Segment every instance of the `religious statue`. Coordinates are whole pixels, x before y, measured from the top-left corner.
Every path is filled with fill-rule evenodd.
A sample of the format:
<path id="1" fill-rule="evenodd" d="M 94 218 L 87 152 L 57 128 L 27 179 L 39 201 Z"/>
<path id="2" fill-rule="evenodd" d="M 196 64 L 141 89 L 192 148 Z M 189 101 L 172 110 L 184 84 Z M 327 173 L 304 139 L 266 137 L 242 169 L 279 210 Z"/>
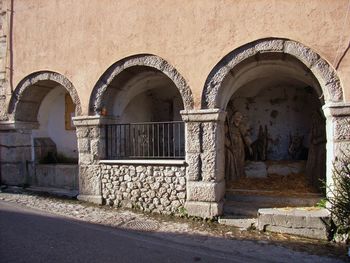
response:
<path id="1" fill-rule="evenodd" d="M 319 189 L 322 187 L 322 180 L 325 180 L 326 176 L 326 168 L 325 170 L 326 162 L 326 138 L 325 121 L 323 117 L 320 112 L 316 111 L 312 114 L 312 123 L 310 135 L 310 139 L 309 152 L 306 167 L 306 174 L 309 184 Z"/>
<path id="2" fill-rule="evenodd" d="M 243 122 L 243 116 L 239 111 L 235 111 L 232 116 L 231 120 L 228 119 L 226 127 L 226 139 L 225 143 L 226 153 L 226 174 L 228 181 L 236 180 L 245 176 L 244 170 L 245 160 L 245 154 L 246 148 L 252 155 L 251 141 L 248 135 L 247 129 Z"/>

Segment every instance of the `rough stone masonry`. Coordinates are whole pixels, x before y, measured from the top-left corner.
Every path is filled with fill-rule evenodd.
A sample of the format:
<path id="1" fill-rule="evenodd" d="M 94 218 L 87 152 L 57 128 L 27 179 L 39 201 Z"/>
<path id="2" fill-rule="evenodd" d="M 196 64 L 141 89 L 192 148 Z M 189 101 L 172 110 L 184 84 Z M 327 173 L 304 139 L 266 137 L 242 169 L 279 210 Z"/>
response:
<path id="1" fill-rule="evenodd" d="M 101 166 L 102 196 L 103 200 L 109 205 L 113 205 L 133 208 L 138 208 L 146 212 L 156 212 L 166 214 L 177 214 L 181 213 L 181 207 L 183 207 L 186 199 L 186 189 L 185 166 L 142 165 L 108 165 L 104 164 Z"/>

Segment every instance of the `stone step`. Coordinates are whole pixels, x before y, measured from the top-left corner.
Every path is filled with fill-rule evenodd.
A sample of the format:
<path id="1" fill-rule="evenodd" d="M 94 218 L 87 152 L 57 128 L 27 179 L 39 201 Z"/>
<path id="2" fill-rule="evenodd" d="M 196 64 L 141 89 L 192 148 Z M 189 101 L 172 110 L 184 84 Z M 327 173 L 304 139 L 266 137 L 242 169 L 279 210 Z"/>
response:
<path id="1" fill-rule="evenodd" d="M 257 226 L 257 218 L 245 218 L 234 216 L 221 216 L 220 218 L 219 216 L 218 223 L 220 224 L 237 227 L 238 228 L 242 230 L 247 230 L 251 228 L 256 228 Z"/>
<path id="2" fill-rule="evenodd" d="M 327 223 L 330 217 L 329 213 L 326 209 L 318 208 L 303 208 L 285 208 L 263 209 L 259 209 L 258 214 L 258 229 L 261 231 L 267 231 L 291 234 L 310 238 L 321 239 L 327 239 Z"/>
<path id="3" fill-rule="evenodd" d="M 226 201 L 224 205 L 224 214 L 226 215 L 230 215 L 239 216 L 242 218 L 256 218 L 259 209 L 265 207 L 271 207 L 269 206 L 264 206 L 260 204 L 260 205 L 253 203 L 245 203 L 233 201 Z"/>
<path id="4" fill-rule="evenodd" d="M 278 194 L 273 192 L 250 191 L 234 191 L 236 192 L 231 191 L 226 193 L 225 199 L 228 201 L 232 201 L 244 203 L 259 203 L 270 204 L 271 207 L 277 207 L 290 206 L 294 207 L 299 206 L 315 206 L 322 199 L 322 195 L 318 194 L 310 193 L 301 193 L 297 196 L 282 196 Z"/>
<path id="5" fill-rule="evenodd" d="M 294 207 L 311 207 L 315 206 L 319 199 L 315 199 L 311 198 L 310 199 L 304 198 L 300 199 L 294 198 L 289 199 L 289 197 L 279 198 L 274 197 L 258 196 L 245 196 L 243 197 L 230 199 L 225 202 L 224 207 L 224 215 L 236 215 L 244 217 L 257 217 L 258 210 L 262 208 L 271 208 Z"/>

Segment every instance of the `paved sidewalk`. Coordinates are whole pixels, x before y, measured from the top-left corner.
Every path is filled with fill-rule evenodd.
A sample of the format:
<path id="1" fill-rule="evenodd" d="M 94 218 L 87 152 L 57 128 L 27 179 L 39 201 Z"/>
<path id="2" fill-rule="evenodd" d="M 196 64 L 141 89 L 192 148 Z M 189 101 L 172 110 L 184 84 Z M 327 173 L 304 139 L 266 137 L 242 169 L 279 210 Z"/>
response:
<path id="1" fill-rule="evenodd" d="M 257 231 L 243 231 L 236 228 L 221 225 L 214 223 L 177 218 L 166 216 L 161 216 L 146 214 L 131 210 L 113 208 L 106 206 L 97 206 L 70 199 L 64 199 L 47 196 L 42 196 L 24 192 L 20 193 L 0 193 L 0 201 L 14 203 L 18 206 L 39 210 L 72 219 L 96 224 L 114 227 L 120 229 L 141 231 L 147 234 L 172 241 L 181 244 L 187 244 L 193 246 L 196 242 L 202 247 L 218 251 L 231 253 L 235 251 L 248 255 L 253 255 L 254 257 L 271 258 L 271 261 L 282 262 L 340 262 L 347 259 L 345 249 L 325 242 L 321 242 L 298 238 L 292 236 L 267 233 L 261 233 Z"/>

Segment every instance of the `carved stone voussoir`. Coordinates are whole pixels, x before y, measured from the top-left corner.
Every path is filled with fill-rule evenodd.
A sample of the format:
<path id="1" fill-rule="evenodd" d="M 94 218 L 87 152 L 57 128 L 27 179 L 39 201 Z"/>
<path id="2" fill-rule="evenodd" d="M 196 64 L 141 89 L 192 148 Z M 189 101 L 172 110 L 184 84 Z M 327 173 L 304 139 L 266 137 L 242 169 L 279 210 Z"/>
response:
<path id="1" fill-rule="evenodd" d="M 159 57 L 152 55 L 143 54 L 130 57 L 122 60 L 116 63 L 108 70 L 105 73 L 102 77 L 103 80 L 98 82 L 94 88 L 92 94 L 92 98 L 90 102 L 90 109 L 91 113 L 96 113 L 97 109 L 101 108 L 103 97 L 109 85 L 113 80 L 116 77 L 122 72 L 127 69 L 136 66 L 144 66 L 156 69 L 163 73 L 172 80 L 179 91 L 181 95 L 184 104 L 184 108 L 187 110 L 193 109 L 194 103 L 191 89 L 189 87 L 186 83 L 185 79 L 179 74 L 175 68 L 166 61 Z"/>

